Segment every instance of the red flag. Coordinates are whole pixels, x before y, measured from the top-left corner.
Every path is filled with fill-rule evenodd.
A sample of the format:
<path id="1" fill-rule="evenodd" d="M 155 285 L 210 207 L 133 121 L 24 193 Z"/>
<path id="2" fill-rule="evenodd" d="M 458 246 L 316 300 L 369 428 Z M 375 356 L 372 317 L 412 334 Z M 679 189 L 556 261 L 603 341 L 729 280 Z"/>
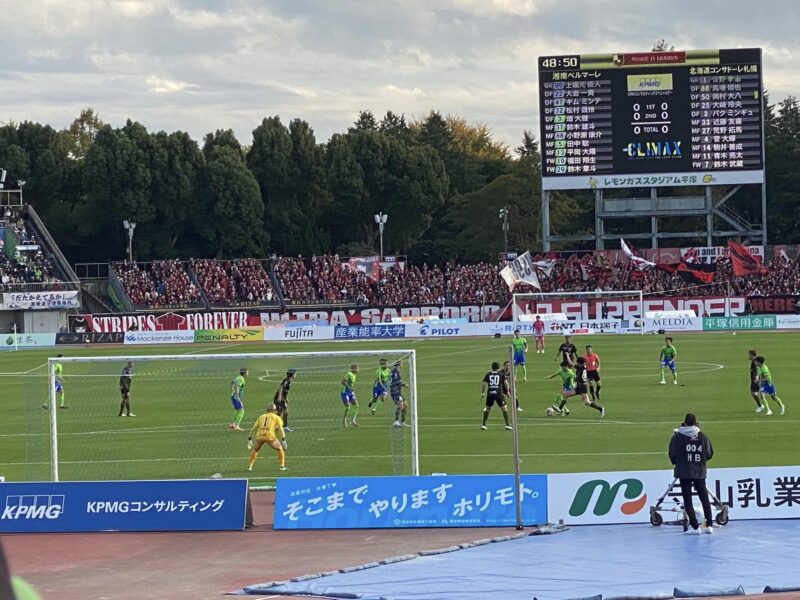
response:
<path id="1" fill-rule="evenodd" d="M 660 270 L 664 271 L 668 273 L 674 273 L 678 270 L 680 263 L 657 263 L 656 268 Z"/>
<path id="2" fill-rule="evenodd" d="M 730 257 L 733 269 L 735 275 L 740 277 L 745 276 L 763 274 L 767 273 L 768 269 L 762 265 L 760 256 L 751 255 L 747 248 L 740 243 L 729 239 L 728 246 L 730 253 Z"/>
<path id="3" fill-rule="evenodd" d="M 676 273 L 686 282 L 697 284 L 711 284 L 714 280 L 716 272 L 716 265 L 712 264 L 711 265 L 696 263 L 690 263 L 682 262 L 677 265 Z"/>
<path id="4" fill-rule="evenodd" d="M 572 265 L 573 264 L 578 260 L 577 255 L 573 253 L 573 254 L 570 255 L 566 262 L 567 262 L 568 265 Z"/>

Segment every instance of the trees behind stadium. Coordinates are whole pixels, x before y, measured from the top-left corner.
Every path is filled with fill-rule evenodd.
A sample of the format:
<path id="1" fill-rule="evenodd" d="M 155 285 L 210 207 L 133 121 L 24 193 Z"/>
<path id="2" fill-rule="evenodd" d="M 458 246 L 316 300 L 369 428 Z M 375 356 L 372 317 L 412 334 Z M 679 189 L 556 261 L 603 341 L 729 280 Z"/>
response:
<path id="1" fill-rule="evenodd" d="M 313 254 L 336 251 L 344 255 L 375 254 L 378 234 L 371 215 L 381 211 L 392 215 L 384 236 L 385 251 L 433 262 L 494 260 L 503 247 L 498 210 L 508 207 L 510 249 L 540 249 L 540 175 L 538 143 L 529 131 L 522 132 L 520 144 L 513 150 L 494 139 L 488 127 L 434 112 L 413 123 L 390 111 L 380 119 L 364 110 L 349 129 L 320 144 L 310 124 L 297 118 L 285 125 L 278 116 L 266 118 L 253 129 L 251 145 L 244 147 L 229 129 L 206 134 L 202 146 L 185 132 L 150 132 L 141 124 L 130 120 L 117 129 L 105 124 L 88 108 L 68 128 L 61 131 L 35 122 L 11 123 L 0 127 L 0 165 L 9 171 L 8 181 L 25 180 L 25 200 L 35 206 L 71 262 L 118 260 L 126 256 L 122 218 L 138 222 L 133 249 L 138 260 L 178 257 L 226 257 Z M 800 107 L 792 96 L 765 111 L 768 216 L 772 243 L 800 243 L 796 209 L 800 186 L 795 167 L 800 148 Z M 550 209 L 554 229 L 563 234 L 591 231 L 593 199 L 588 192 L 562 196 Z"/>

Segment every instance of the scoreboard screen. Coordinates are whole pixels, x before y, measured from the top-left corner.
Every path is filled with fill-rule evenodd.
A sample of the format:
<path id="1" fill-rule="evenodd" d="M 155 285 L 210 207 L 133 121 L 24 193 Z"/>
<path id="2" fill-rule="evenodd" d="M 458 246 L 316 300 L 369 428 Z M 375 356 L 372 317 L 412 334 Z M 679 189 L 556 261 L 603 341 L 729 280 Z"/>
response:
<path id="1" fill-rule="evenodd" d="M 589 189 L 758 183 L 764 182 L 762 102 L 762 69 L 760 48 L 615 54 L 546 56 L 538 58 L 543 190 Z"/>

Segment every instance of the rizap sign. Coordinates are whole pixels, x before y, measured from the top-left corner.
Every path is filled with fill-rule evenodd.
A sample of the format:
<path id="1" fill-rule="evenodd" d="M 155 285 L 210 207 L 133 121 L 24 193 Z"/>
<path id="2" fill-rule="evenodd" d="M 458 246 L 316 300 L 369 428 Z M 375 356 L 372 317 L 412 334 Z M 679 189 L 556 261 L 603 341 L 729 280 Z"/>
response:
<path id="1" fill-rule="evenodd" d="M 64 509 L 64 495 L 8 495 L 6 499 L 4 510 L 0 516 L 0 521 L 11 520 L 50 520 L 57 519 L 62 513 Z"/>

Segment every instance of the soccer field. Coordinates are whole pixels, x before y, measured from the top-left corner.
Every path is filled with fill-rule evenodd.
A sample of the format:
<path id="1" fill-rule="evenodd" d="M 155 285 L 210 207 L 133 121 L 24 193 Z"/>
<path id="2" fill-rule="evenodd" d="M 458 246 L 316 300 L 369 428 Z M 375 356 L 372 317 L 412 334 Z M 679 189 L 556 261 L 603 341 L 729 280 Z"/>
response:
<path id="1" fill-rule="evenodd" d="M 180 368 L 168 363 L 138 363 L 131 396 L 136 419 L 119 418 L 118 374 L 127 355 L 369 350 L 415 348 L 417 355 L 420 473 L 499 473 L 512 471 L 511 432 L 505 430 L 499 409 L 493 408 L 488 431 L 481 430 L 480 381 L 492 362 L 506 359 L 509 339 L 409 340 L 395 342 L 250 344 L 225 347 L 71 348 L 0 353 L 0 474 L 12 481 L 49 479 L 49 412 L 40 407 L 47 399 L 46 360 L 60 351 L 69 356 L 120 356 L 101 373 L 67 362 L 64 369 L 67 410 L 58 410 L 61 480 L 170 478 L 250 475 L 255 484 L 271 484 L 279 473 L 274 453 L 265 447 L 252 473 L 246 473 L 246 433 L 231 432 L 230 382 L 240 367 L 240 360 L 182 362 Z M 546 354 L 528 353 L 528 383 L 518 382 L 518 395 L 523 411 L 518 416 L 522 471 L 531 473 L 605 471 L 669 468 L 666 451 L 672 428 L 678 425 L 687 411 L 695 412 L 716 450 L 711 466 L 799 465 L 797 391 L 791 357 L 800 333 L 675 334 L 680 385 L 660 385 L 658 358 L 663 336 L 586 336 L 573 339 L 580 350 L 590 341 L 602 360 L 604 420 L 574 397 L 569 401 L 570 417 L 546 417 L 544 411 L 560 390 L 560 379 L 543 380 L 558 368 L 554 355 L 561 338 L 549 337 Z M 292 433 L 287 434 L 289 476 L 379 474 L 409 471 L 410 430 L 392 428 L 393 407 L 390 400 L 375 417 L 366 410 L 378 357 L 362 361 L 356 389 L 361 406 L 359 429 L 341 427 L 340 381 L 351 359 L 331 359 L 324 374 L 315 370 L 313 361 L 277 361 L 267 368 L 252 359 L 245 398 L 246 416 L 242 426 L 247 430 L 272 396 L 284 369 L 294 365 L 300 371 L 290 396 Z M 786 409 L 785 416 L 756 414 L 749 393 L 747 350 L 753 348 L 766 357 Z"/>

